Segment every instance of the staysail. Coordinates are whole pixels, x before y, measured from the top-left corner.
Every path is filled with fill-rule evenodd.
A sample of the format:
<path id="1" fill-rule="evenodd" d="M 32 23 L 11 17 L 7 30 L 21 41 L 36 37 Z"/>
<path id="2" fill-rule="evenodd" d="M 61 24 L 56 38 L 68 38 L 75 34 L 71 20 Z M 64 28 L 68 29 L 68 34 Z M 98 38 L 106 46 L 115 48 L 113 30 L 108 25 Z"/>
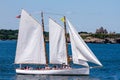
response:
<path id="1" fill-rule="evenodd" d="M 49 41 L 50 45 L 50 51 L 49 49 L 50 53 L 50 63 L 55 64 L 63 64 L 63 63 L 67 64 L 67 54 L 66 47 L 65 36 L 65 32 L 63 27 L 62 27 L 50 18 L 49 19 L 49 39 L 50 43 Z"/>
<path id="2" fill-rule="evenodd" d="M 16 53 L 15 62 L 17 64 L 46 64 L 45 51 L 44 43 L 43 34 L 43 30 L 41 25 L 34 19 L 24 10 L 22 10 L 20 24 L 18 38 Z"/>
<path id="3" fill-rule="evenodd" d="M 74 39 L 74 35 L 73 35 L 71 30 L 69 29 L 70 38 L 72 51 L 72 59 L 74 64 L 77 64 L 88 67 L 89 66 L 87 62 L 87 59 L 82 55 L 80 51 L 76 46 L 76 44 L 79 44 L 75 42 Z"/>
<path id="4" fill-rule="evenodd" d="M 71 43 L 72 48 L 73 60 L 74 63 L 79 64 L 86 66 L 88 66 L 87 62 L 86 61 L 94 63 L 99 65 L 102 66 L 102 65 L 93 53 L 86 44 L 80 36 L 80 34 L 79 36 L 77 32 L 71 23 L 67 20 L 69 27 L 69 31 Z"/>

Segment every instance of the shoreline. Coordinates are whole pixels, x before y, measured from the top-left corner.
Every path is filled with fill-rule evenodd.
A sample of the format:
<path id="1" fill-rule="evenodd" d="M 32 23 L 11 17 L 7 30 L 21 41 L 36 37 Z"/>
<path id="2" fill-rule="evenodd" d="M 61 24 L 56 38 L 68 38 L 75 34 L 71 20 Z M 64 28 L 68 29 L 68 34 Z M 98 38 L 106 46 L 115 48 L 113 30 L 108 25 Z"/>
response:
<path id="1" fill-rule="evenodd" d="M 94 39 L 90 40 L 84 39 L 85 43 L 89 43 L 98 44 L 120 44 L 120 42 L 116 42 L 116 40 L 106 39 Z M 6 40 L 0 40 L 1 41 L 17 41 L 17 39 L 13 39 L 13 40 L 8 39 Z M 48 39 L 47 41 L 46 39 L 46 43 L 49 43 Z M 70 41 L 67 42 L 70 43 Z"/>
<path id="2" fill-rule="evenodd" d="M 107 44 L 105 43 L 118 44 L 116 43 L 120 44 L 120 33 L 108 33 L 110 34 L 106 33 L 108 34 L 100 33 L 94 33 L 82 32 L 78 32 L 79 34 L 86 43 L 100 43 L 105 44 L 103 43 Z M 10 30 L 0 29 L 0 41 L 13 40 L 17 40 L 18 36 L 18 30 Z M 44 32 L 45 37 L 45 41 L 48 42 L 49 42 L 49 32 Z M 67 42 L 69 43 L 70 42 L 70 38 L 68 32 L 67 34 Z"/>

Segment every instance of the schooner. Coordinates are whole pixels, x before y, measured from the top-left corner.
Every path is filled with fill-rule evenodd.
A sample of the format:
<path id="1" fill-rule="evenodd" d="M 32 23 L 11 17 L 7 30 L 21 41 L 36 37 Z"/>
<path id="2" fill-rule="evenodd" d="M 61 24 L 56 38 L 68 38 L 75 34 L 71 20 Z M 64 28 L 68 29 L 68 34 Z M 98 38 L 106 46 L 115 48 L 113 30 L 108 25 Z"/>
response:
<path id="1" fill-rule="evenodd" d="M 90 65 L 89 67 L 88 62 L 91 62 L 96 64 L 100 66 L 103 66 L 93 53 L 80 36 L 69 20 L 64 17 L 64 24 L 65 28 L 64 28 L 53 20 L 52 18 L 49 18 L 49 61 L 46 55 L 45 43 L 44 34 L 44 27 L 43 16 L 43 12 L 42 15 L 42 25 L 38 22 L 29 14 L 24 10 L 22 10 L 21 14 L 19 30 L 17 45 L 15 60 L 15 64 L 21 64 L 19 65 L 25 64 L 29 64 L 44 65 L 55 64 L 66 65 L 66 67 L 63 68 L 59 68 L 55 69 L 51 68 L 47 69 L 27 69 L 17 68 L 16 71 L 17 74 L 35 74 L 54 75 L 89 75 L 90 69 Z M 84 66 L 85 67 L 76 68 L 70 67 L 69 69 L 67 66 L 71 64 L 69 64 L 70 59 L 68 57 L 67 43 L 66 36 L 66 22 L 68 23 L 68 27 L 70 38 L 72 55 L 72 59 L 73 64 L 76 64 L 80 66 Z"/>

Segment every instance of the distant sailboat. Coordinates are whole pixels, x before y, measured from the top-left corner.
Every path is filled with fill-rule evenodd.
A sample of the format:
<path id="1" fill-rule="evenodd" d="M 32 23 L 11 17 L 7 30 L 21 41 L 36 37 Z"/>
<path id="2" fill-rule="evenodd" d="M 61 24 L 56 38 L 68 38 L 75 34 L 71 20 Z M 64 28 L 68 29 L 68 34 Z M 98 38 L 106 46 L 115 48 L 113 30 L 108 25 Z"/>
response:
<path id="1" fill-rule="evenodd" d="M 89 70 L 90 68 L 87 62 L 91 62 L 100 65 L 98 66 L 102 66 L 102 65 L 95 56 L 86 44 L 78 34 L 77 32 L 70 22 L 67 20 L 64 21 L 67 22 L 69 26 L 69 31 L 71 43 L 72 51 L 72 59 L 74 64 L 85 66 L 86 67 L 78 68 L 68 68 L 69 62 L 68 54 L 67 50 L 66 41 L 66 33 L 65 29 L 53 20 L 50 17 L 49 20 L 49 53 L 49 64 L 58 64 L 63 65 L 64 63 L 64 68 L 59 68 L 55 69 L 51 68 L 47 69 L 38 69 L 40 70 L 34 69 L 22 69 L 20 68 L 16 69 L 16 73 L 21 74 L 37 74 L 56 75 L 89 75 Z M 46 56 L 45 45 L 44 36 L 43 34 L 44 30 L 42 26 L 34 19 L 24 10 L 22 10 L 20 24 L 18 39 L 16 52 L 15 63 L 16 64 L 45 64 L 43 65 L 47 64 L 48 66 L 48 61 Z M 66 68 L 65 66 L 66 64 Z"/>

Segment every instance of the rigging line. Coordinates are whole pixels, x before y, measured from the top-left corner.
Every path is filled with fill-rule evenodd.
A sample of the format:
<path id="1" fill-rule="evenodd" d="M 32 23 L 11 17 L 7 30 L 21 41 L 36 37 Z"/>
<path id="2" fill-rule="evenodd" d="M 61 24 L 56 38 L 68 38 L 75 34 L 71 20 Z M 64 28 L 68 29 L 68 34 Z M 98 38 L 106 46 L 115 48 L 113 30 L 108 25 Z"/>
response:
<path id="1" fill-rule="evenodd" d="M 65 14 L 61 14 L 49 12 L 43 12 L 46 14 L 56 15 L 63 16 Z"/>
<path id="2" fill-rule="evenodd" d="M 64 14 L 55 13 L 42 11 L 38 11 L 39 12 L 31 12 L 31 14 L 41 14 L 41 12 L 45 13 L 43 14 L 47 14 L 56 15 L 63 16 Z"/>

